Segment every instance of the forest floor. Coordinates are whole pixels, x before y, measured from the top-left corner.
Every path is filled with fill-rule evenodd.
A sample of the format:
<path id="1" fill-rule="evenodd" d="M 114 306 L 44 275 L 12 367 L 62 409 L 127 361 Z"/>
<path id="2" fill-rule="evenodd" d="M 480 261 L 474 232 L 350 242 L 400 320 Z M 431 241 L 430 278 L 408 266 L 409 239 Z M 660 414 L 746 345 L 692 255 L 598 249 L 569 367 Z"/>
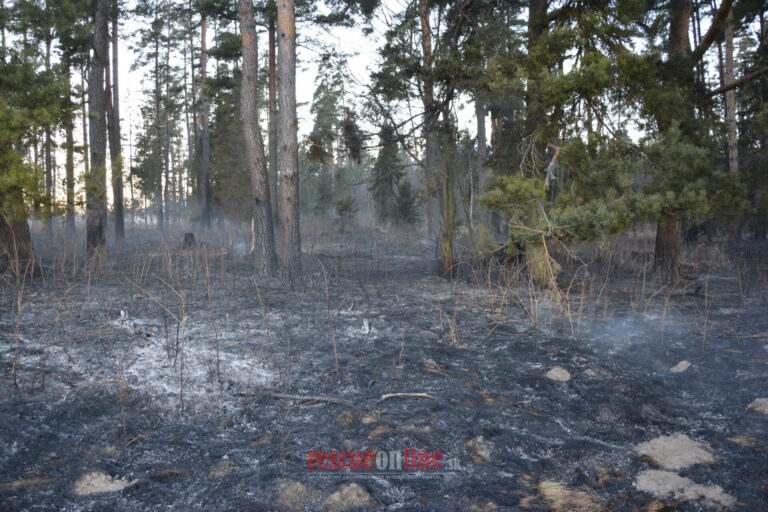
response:
<path id="1" fill-rule="evenodd" d="M 766 510 L 768 494 L 768 264 L 755 256 L 711 259 L 700 265 L 687 264 L 682 284 L 662 287 L 641 270 L 648 251 L 604 252 L 588 266 L 565 269 L 559 300 L 529 284 L 523 272 L 508 268 L 466 272 L 453 282 L 434 275 L 425 246 L 414 236 L 368 229 L 353 235 L 323 232 L 305 235 L 305 280 L 294 290 L 255 275 L 244 245 L 222 235 L 193 250 L 181 250 L 181 232 L 163 246 L 147 232 L 129 231 L 133 246 L 90 272 L 71 262 L 55 240 L 40 244 L 44 274 L 4 284 L 0 293 L 0 510 L 415 510 Z M 396 468 L 332 471 L 316 452 L 363 452 L 382 459 L 411 448 L 442 454 L 440 469 L 402 470 Z"/>

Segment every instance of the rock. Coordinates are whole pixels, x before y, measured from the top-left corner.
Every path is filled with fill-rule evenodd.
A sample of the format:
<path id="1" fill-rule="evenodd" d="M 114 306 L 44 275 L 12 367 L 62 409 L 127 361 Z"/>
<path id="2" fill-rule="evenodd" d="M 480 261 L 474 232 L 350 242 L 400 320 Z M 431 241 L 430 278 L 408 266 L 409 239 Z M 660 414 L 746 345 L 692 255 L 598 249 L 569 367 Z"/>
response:
<path id="1" fill-rule="evenodd" d="M 234 462 L 228 459 L 224 459 L 215 464 L 210 470 L 208 474 L 208 479 L 217 479 L 239 471 L 240 467 Z"/>
<path id="2" fill-rule="evenodd" d="M 419 334 L 419 336 L 428 340 L 430 340 L 435 341 L 440 339 L 440 335 L 431 331 L 427 330 L 422 330 Z"/>
<path id="3" fill-rule="evenodd" d="M 670 367 L 670 372 L 675 373 L 681 373 L 686 371 L 691 365 L 690 361 L 686 360 L 681 360 L 678 364 L 671 368 Z"/>
<path id="4" fill-rule="evenodd" d="M 599 378 L 600 374 L 596 371 L 592 369 L 587 369 L 582 372 L 583 375 L 590 378 Z"/>
<path id="5" fill-rule="evenodd" d="M 369 440 L 375 440 L 382 436 L 391 433 L 391 428 L 385 425 L 379 425 L 373 429 L 367 436 Z"/>
<path id="6" fill-rule="evenodd" d="M 559 382 L 566 382 L 571 379 L 571 375 L 566 369 L 559 366 L 555 366 L 544 375 L 551 380 Z"/>
<path id="7" fill-rule="evenodd" d="M 728 438 L 728 440 L 740 446 L 746 447 L 761 451 L 765 450 L 765 446 L 757 440 L 751 437 L 744 435 L 737 436 Z"/>
<path id="8" fill-rule="evenodd" d="M 115 492 L 120 491 L 136 483 L 139 480 L 129 480 L 121 478 L 114 478 L 102 471 L 95 471 L 83 475 L 75 482 L 74 487 L 75 494 L 82 496 L 102 493 Z"/>
<path id="9" fill-rule="evenodd" d="M 362 509 L 366 510 L 378 508 L 381 505 L 362 487 L 355 483 L 343 485 L 324 500 L 320 508 L 321 512 L 342 512 L 355 509 Z"/>
<path id="10" fill-rule="evenodd" d="M 317 494 L 311 489 L 299 482 L 288 480 L 286 484 L 280 491 L 274 503 L 281 509 L 297 512 L 304 510 L 306 505 L 310 504 L 318 499 Z"/>
<path id="11" fill-rule="evenodd" d="M 475 463 L 480 464 L 491 462 L 494 445 L 491 441 L 486 441 L 482 435 L 480 435 L 465 442 L 465 446 L 470 450 L 470 455 Z"/>
<path id="12" fill-rule="evenodd" d="M 444 377 L 450 376 L 432 359 L 424 359 L 421 361 L 422 369 L 424 373 L 436 375 Z"/>
<path id="13" fill-rule="evenodd" d="M 398 428 L 400 431 L 410 433 L 420 433 L 427 434 L 432 432 L 433 430 L 430 425 L 418 426 L 413 423 L 409 423 L 399 426 Z"/>
<path id="14" fill-rule="evenodd" d="M 649 441 L 639 444 L 632 449 L 635 453 L 646 456 L 665 469 L 678 470 L 700 463 L 709 464 L 714 462 L 715 458 L 710 451 L 709 444 L 694 441 L 684 434 L 680 433 L 675 433 L 669 436 L 661 436 Z"/>
<path id="15" fill-rule="evenodd" d="M 373 415 L 367 415 L 363 417 L 362 417 L 360 421 L 363 425 L 367 425 L 375 423 L 379 420 L 378 419 L 377 417 Z"/>
<path id="16" fill-rule="evenodd" d="M 721 487 L 716 485 L 708 486 L 695 483 L 691 480 L 669 471 L 655 470 L 648 470 L 640 473 L 634 481 L 634 487 L 641 491 L 649 493 L 658 498 L 673 498 L 686 501 L 704 500 L 711 505 L 730 507 L 736 503 L 736 498 L 725 493 Z"/>
<path id="17" fill-rule="evenodd" d="M 494 512 L 499 510 L 497 505 L 493 502 L 484 502 L 477 497 L 469 499 L 466 495 L 459 500 L 459 504 L 461 505 L 460 510 L 468 512 Z"/>
<path id="18" fill-rule="evenodd" d="M 549 506 L 549 510 L 553 512 L 595 512 L 603 509 L 602 502 L 595 497 L 583 491 L 569 488 L 558 482 L 546 480 L 540 483 L 537 488 L 538 492 L 547 502 Z"/>
<path id="19" fill-rule="evenodd" d="M 107 445 L 99 450 L 99 453 L 103 455 L 112 456 L 119 454 L 120 450 L 117 446 L 113 445 Z"/>
<path id="20" fill-rule="evenodd" d="M 343 426 L 351 426 L 354 422 L 354 416 L 350 411 L 346 410 L 336 417 L 336 422 Z"/>
<path id="21" fill-rule="evenodd" d="M 272 440 L 273 436 L 271 435 L 264 435 L 249 442 L 249 446 L 251 447 L 255 447 L 263 445 L 267 443 Z"/>
<path id="22" fill-rule="evenodd" d="M 768 398 L 757 398 L 750 403 L 747 408 L 749 410 L 753 410 L 760 413 L 768 415 Z"/>

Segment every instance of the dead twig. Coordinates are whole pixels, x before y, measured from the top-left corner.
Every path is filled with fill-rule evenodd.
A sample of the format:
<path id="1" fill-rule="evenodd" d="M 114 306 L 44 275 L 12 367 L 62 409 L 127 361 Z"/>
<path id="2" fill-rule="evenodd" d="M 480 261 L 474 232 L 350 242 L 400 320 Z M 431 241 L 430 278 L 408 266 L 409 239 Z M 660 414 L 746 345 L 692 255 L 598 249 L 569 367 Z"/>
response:
<path id="1" fill-rule="evenodd" d="M 356 409 L 356 406 L 349 402 L 331 397 L 323 396 L 306 396 L 282 393 L 265 392 L 261 395 L 271 398 L 278 399 L 294 400 L 304 402 L 326 402 L 345 406 Z M 252 394 L 246 393 L 241 393 L 237 395 L 243 397 L 253 396 Z"/>
<path id="2" fill-rule="evenodd" d="M 395 398 L 405 397 L 412 398 L 426 398 L 434 400 L 439 400 L 439 399 L 426 393 L 391 393 L 382 395 L 379 401 L 383 401 L 388 399 Z"/>

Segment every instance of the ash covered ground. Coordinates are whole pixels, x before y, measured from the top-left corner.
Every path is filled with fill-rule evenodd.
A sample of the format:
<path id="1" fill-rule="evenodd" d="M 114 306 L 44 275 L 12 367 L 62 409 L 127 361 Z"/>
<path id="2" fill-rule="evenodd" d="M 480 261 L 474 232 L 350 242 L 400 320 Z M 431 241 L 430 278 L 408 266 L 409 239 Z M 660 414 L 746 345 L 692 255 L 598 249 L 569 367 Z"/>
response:
<path id="1" fill-rule="evenodd" d="M 518 269 L 467 266 L 453 282 L 434 275 L 429 248 L 412 235 L 366 230 L 355 235 L 324 232 L 305 236 L 305 279 L 294 291 L 257 274 L 238 237 L 212 236 L 207 245 L 183 251 L 180 234 L 164 244 L 140 230 L 130 234 L 138 242 L 90 272 L 53 241 L 41 244 L 42 270 L 22 282 L 9 280 L 2 287 L 0 358 L 0 509 L 5 510 L 705 510 L 765 510 L 768 505 L 768 268 L 757 252 L 686 267 L 686 280 L 674 287 L 659 286 L 643 268 L 645 253 L 609 254 L 563 273 L 560 298 L 536 289 Z M 343 475 L 308 470 L 308 451 L 400 451 L 409 447 L 440 452 L 460 467 L 437 473 Z M 422 394 L 385 398 L 392 393 Z"/>

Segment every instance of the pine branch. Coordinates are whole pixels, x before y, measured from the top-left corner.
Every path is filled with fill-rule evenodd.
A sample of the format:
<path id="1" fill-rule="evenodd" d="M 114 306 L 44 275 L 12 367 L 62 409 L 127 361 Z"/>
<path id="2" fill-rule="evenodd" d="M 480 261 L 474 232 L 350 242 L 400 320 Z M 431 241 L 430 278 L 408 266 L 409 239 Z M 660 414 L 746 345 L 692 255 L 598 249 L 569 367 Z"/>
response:
<path id="1" fill-rule="evenodd" d="M 768 73 L 768 66 L 761 69 L 746 75 L 737 80 L 724 85 L 715 90 L 710 93 L 712 96 L 724 93 L 738 87 L 744 85 L 750 81 L 763 75 L 764 74 Z"/>

